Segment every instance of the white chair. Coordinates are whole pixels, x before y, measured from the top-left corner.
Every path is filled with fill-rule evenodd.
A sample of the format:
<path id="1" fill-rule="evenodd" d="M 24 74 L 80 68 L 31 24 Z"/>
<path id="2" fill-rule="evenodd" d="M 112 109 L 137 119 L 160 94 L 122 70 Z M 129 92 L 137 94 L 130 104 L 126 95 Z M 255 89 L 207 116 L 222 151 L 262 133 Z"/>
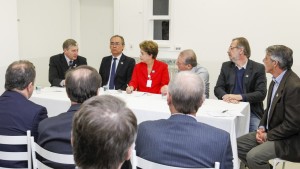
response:
<path id="1" fill-rule="evenodd" d="M 27 169 L 31 169 L 32 168 L 31 161 L 31 143 L 30 139 L 31 135 L 31 133 L 28 129 L 27 134 L 28 135 L 20 136 L 10 136 L 0 135 L 0 144 L 9 145 L 27 145 L 27 152 L 8 152 L 0 151 L 0 158 L 1 160 L 10 161 L 28 161 L 28 165 Z M 11 169 L 9 168 L 1 168 L 0 166 L 0 169 Z"/>
<path id="2" fill-rule="evenodd" d="M 134 150 L 133 149 L 131 158 L 132 168 L 135 169 L 138 167 L 144 169 L 191 169 L 191 168 L 187 168 L 177 167 L 169 166 L 161 164 L 160 164 L 146 160 L 137 156 L 136 155 L 136 151 Z M 194 169 L 218 169 L 220 168 L 220 164 L 219 162 L 215 162 L 215 164 L 214 168 L 192 168 Z"/>
<path id="3" fill-rule="evenodd" d="M 282 169 L 286 168 L 285 167 L 285 162 L 287 161 L 279 158 L 275 158 L 274 160 L 273 158 L 273 169 L 276 169 L 276 166 L 280 163 L 282 163 Z"/>
<path id="4" fill-rule="evenodd" d="M 41 147 L 36 143 L 34 141 L 33 137 L 31 137 L 32 152 L 33 166 L 34 169 L 52 169 L 52 168 L 47 166 L 37 159 L 35 153 L 37 153 L 42 157 L 47 160 L 57 163 L 64 164 L 71 164 L 75 165 L 74 159 L 72 154 L 62 154 L 51 152 Z"/>

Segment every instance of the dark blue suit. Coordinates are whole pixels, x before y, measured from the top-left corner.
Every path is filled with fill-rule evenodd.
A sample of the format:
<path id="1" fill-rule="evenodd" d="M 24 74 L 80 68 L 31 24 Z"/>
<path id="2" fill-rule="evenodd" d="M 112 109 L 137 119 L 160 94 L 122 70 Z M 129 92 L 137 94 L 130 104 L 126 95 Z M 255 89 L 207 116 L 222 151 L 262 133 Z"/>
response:
<path id="1" fill-rule="evenodd" d="M 71 134 L 73 117 L 75 113 L 80 107 L 81 104 L 73 104 L 75 105 L 71 105 L 71 106 L 67 112 L 59 114 L 58 116 L 55 116 L 44 120 L 40 122 L 38 129 L 39 135 L 37 142 L 39 145 L 47 150 L 58 153 L 65 154 L 73 154 L 71 143 Z M 66 165 L 54 163 L 43 159 L 41 157 L 37 157 L 42 160 L 44 164 L 53 168 L 58 169 L 73 169 L 76 167 L 73 165 Z M 131 168 L 129 161 L 126 161 L 122 167 L 122 169 L 126 169 Z"/>
<path id="2" fill-rule="evenodd" d="M 36 138 L 38 137 L 38 126 L 39 122 L 47 117 L 47 112 L 46 108 L 36 104 L 32 102 L 19 93 L 14 91 L 5 91 L 0 97 L 0 135 L 9 135 L 13 136 L 20 135 L 26 135 L 26 130 L 30 130 L 32 135 Z M 10 146 L 4 145 L 6 146 L 0 144 L 0 151 L 7 151 L 11 152 L 18 151 L 22 152 L 27 150 L 25 146 Z M 21 167 L 25 168 L 28 164 L 25 162 L 12 162 L 4 161 L 6 162 L 0 160 L 0 167 Z"/>
<path id="3" fill-rule="evenodd" d="M 196 121 L 196 119 L 190 116 L 181 114 L 171 115 L 170 119 L 165 119 L 153 121 L 147 121 L 140 124 L 138 128 L 138 132 L 136 142 L 136 152 L 139 157 L 158 163 L 171 166 L 191 168 L 200 167 L 213 167 L 215 162 L 220 162 L 220 169 L 229 169 L 233 168 L 233 158 L 229 132 L 228 133 L 222 130 Z"/>
<path id="4" fill-rule="evenodd" d="M 71 144 L 71 139 L 72 121 L 74 114 L 79 108 L 81 104 L 74 104 L 76 105 L 71 105 L 71 106 L 67 112 L 59 114 L 60 115 L 56 116 L 44 120 L 39 124 L 38 133 L 39 131 L 39 136 L 37 142 L 39 145 L 49 151 L 64 154 L 73 154 Z M 59 169 L 60 168 L 64 169 L 71 168 L 75 168 L 75 166 L 73 165 L 63 165 L 51 163 L 48 161 L 43 161 L 45 164 L 53 168 Z"/>

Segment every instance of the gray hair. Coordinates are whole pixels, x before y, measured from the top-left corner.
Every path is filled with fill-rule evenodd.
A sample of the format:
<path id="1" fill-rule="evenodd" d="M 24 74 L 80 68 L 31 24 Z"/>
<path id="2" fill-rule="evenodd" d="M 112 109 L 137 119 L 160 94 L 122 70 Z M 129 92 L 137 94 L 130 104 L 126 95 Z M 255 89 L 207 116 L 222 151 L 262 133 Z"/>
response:
<path id="1" fill-rule="evenodd" d="M 137 131 L 137 120 L 132 111 L 126 106 L 125 102 L 113 96 L 107 95 L 103 95 L 101 96 L 95 96 L 89 99 L 82 104 L 80 109 L 76 112 L 73 118 L 72 133 L 73 147 L 74 159 L 77 165 L 81 168 L 97 168 L 106 169 L 117 168 L 126 159 L 128 151 L 134 142 Z"/>
<path id="2" fill-rule="evenodd" d="M 204 83 L 200 76 L 194 73 L 187 71 L 183 71 L 178 73 L 176 77 L 171 81 L 168 88 L 170 96 L 172 100 L 172 104 L 173 104 L 175 108 L 179 113 L 188 114 L 196 113 L 197 112 L 199 107 L 201 106 L 205 99 L 204 93 L 205 89 Z"/>
<path id="3" fill-rule="evenodd" d="M 192 49 L 189 49 L 181 51 L 179 55 L 180 55 L 180 56 L 185 58 L 185 65 L 191 64 L 193 68 L 194 67 L 197 66 L 197 58 L 195 53 Z"/>
<path id="4" fill-rule="evenodd" d="M 282 45 L 271 45 L 273 46 L 269 46 L 266 50 L 266 52 L 269 56 L 270 54 L 271 59 L 275 61 L 278 61 L 279 66 L 282 70 L 291 69 L 291 68 L 293 64 L 293 50 L 286 46 Z"/>

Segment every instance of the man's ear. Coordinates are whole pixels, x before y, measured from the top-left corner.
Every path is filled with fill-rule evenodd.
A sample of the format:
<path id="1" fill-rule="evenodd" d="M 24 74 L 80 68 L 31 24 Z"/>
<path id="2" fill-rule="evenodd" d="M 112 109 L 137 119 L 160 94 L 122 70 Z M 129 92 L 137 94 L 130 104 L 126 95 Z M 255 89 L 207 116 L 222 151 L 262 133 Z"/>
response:
<path id="1" fill-rule="evenodd" d="M 130 159 L 132 155 L 132 153 L 133 145 L 129 147 L 126 154 L 125 160 L 130 160 Z"/>
<path id="2" fill-rule="evenodd" d="M 170 105 L 172 104 L 172 98 L 169 92 L 167 94 L 167 104 Z"/>

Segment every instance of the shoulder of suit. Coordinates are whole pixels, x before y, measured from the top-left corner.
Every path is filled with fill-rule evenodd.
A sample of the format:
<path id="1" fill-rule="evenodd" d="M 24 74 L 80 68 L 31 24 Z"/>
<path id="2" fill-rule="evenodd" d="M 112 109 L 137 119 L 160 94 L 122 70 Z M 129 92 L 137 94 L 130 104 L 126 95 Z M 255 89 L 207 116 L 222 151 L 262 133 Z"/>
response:
<path id="1" fill-rule="evenodd" d="M 59 54 L 54 55 L 49 58 L 54 59 L 58 59 L 65 56 L 64 55 L 63 53 L 59 53 Z"/>
<path id="2" fill-rule="evenodd" d="M 86 58 L 82 56 L 78 55 L 77 59 L 78 58 L 80 60 L 86 60 Z"/>

